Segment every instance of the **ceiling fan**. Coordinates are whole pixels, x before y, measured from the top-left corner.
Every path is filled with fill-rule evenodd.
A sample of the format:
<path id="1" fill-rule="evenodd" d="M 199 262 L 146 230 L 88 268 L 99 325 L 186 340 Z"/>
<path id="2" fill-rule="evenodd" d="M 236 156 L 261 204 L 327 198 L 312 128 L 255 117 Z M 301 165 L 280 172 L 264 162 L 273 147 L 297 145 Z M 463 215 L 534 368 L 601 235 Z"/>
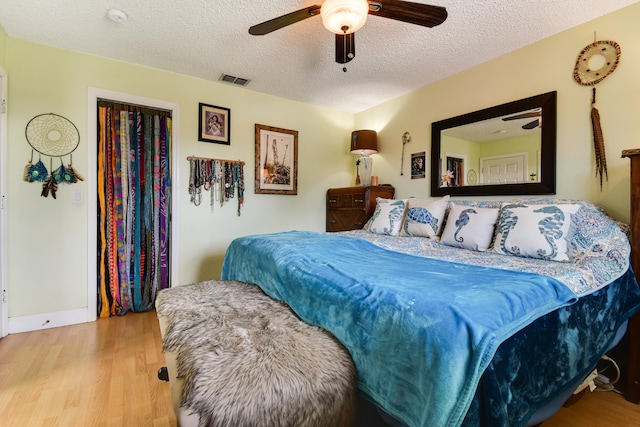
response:
<path id="1" fill-rule="evenodd" d="M 323 4 L 310 6 L 275 18 L 250 27 L 248 32 L 253 35 L 265 35 L 274 31 L 303 20 L 320 14 L 325 27 L 336 35 L 336 62 L 342 64 L 349 62 L 355 57 L 355 44 L 354 33 L 362 27 L 366 21 L 368 14 L 427 27 L 434 27 L 445 21 L 448 13 L 444 7 L 430 5 L 406 1 L 392 0 L 369 1 L 365 0 L 325 0 Z"/>
<path id="2" fill-rule="evenodd" d="M 517 120 L 529 118 L 536 118 L 536 119 L 521 126 L 523 129 L 528 130 L 534 129 L 541 126 L 542 122 L 542 113 L 540 109 L 539 110 L 527 112 L 507 117 L 503 117 L 502 120 L 505 121 Z"/>

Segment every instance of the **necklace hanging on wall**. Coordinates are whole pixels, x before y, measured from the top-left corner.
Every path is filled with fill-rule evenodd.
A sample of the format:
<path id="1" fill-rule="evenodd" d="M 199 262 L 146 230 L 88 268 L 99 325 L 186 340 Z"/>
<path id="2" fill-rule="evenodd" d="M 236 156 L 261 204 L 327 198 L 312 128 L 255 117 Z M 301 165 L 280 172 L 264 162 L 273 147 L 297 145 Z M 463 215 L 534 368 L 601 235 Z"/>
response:
<path id="1" fill-rule="evenodd" d="M 213 212 L 214 201 L 219 201 L 221 207 L 228 201 L 234 198 L 236 194 L 238 202 L 237 215 L 241 216 L 241 208 L 244 203 L 244 192 L 245 188 L 243 167 L 245 162 L 240 161 L 206 158 L 190 156 L 186 158 L 190 163 L 190 177 L 188 191 L 190 195 L 191 201 L 195 206 L 199 206 L 202 199 L 202 189 L 211 192 L 211 209 Z"/>
<path id="2" fill-rule="evenodd" d="M 574 67 L 573 75 L 576 82 L 584 86 L 592 86 L 591 114 L 591 118 L 596 167 L 596 174 L 600 179 L 600 189 L 602 190 L 603 175 L 608 180 L 608 176 L 604 141 L 599 112 L 595 106 L 596 102 L 596 90 L 595 85 L 599 83 L 612 73 L 616 68 L 620 59 L 621 50 L 619 44 L 610 40 L 603 40 L 599 41 L 595 41 L 584 48 L 579 54 Z"/>
<path id="3" fill-rule="evenodd" d="M 78 130 L 73 123 L 64 117 L 53 113 L 48 113 L 33 117 L 26 126 L 25 133 L 26 139 L 32 149 L 31 158 L 25 167 L 23 179 L 28 182 L 43 182 L 41 196 L 46 198 L 50 194 L 55 200 L 58 184 L 71 184 L 84 180 L 72 166 L 72 153 L 78 147 L 80 138 Z M 53 170 L 53 157 L 57 157 L 60 161 L 60 166 Z M 42 160 L 43 155 L 49 157 L 49 172 Z M 33 165 L 34 151 L 39 153 L 38 161 Z M 63 157 L 69 155 L 69 164 L 65 167 L 63 161 Z"/>

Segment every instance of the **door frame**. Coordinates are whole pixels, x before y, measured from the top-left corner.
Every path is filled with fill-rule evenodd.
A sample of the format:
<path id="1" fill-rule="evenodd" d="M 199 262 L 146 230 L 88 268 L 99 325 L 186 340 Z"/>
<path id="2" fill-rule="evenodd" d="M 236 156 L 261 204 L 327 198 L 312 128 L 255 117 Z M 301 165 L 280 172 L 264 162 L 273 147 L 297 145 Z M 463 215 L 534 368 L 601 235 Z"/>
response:
<path id="1" fill-rule="evenodd" d="M 170 254 L 169 261 L 171 286 L 176 285 L 178 276 L 178 226 L 179 174 L 178 150 L 179 142 L 179 104 L 166 101 L 90 87 L 88 91 L 88 116 L 87 139 L 88 143 L 87 168 L 88 172 L 87 183 L 88 239 L 87 237 L 88 271 L 87 282 L 88 286 L 87 301 L 88 313 L 92 321 L 97 320 L 97 279 L 98 275 L 96 250 L 97 250 L 97 157 L 97 128 L 98 124 L 97 109 L 98 99 L 105 99 L 117 102 L 167 110 L 172 112 L 171 183 L 171 215 Z"/>
<path id="2" fill-rule="evenodd" d="M 445 171 L 441 173 L 441 176 L 449 169 L 447 168 L 448 164 L 448 158 L 458 159 L 462 159 L 462 181 L 465 182 L 467 174 L 469 168 L 466 154 L 462 154 L 450 152 L 445 152 L 444 160 L 442 163 L 442 170 Z M 456 180 L 456 186 L 461 185 Z M 466 185 L 466 181 L 465 183 L 462 185 Z"/>
<path id="3" fill-rule="evenodd" d="M 6 176 L 7 162 L 6 158 L 7 146 L 7 72 L 0 66 L 0 339 L 8 334 L 8 306 L 7 283 L 7 272 L 6 211 Z"/>

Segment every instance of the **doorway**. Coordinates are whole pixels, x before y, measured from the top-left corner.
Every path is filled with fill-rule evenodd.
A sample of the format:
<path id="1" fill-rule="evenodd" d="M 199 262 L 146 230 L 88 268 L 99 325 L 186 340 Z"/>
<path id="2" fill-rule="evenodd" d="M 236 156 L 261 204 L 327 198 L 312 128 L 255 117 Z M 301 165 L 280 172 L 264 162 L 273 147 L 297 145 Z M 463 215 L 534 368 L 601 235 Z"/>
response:
<path id="1" fill-rule="evenodd" d="M 6 97 L 7 91 L 7 76 L 4 69 L 0 66 L 0 338 L 7 335 L 8 316 L 7 299 L 7 283 L 6 279 L 7 275 L 6 266 L 6 197 L 5 193 L 6 179 L 6 152 L 7 130 L 6 126 L 7 122 L 7 101 Z"/>
<path id="2" fill-rule="evenodd" d="M 105 99 L 119 103 L 142 106 L 154 109 L 169 111 L 172 117 L 171 138 L 171 164 L 172 188 L 170 202 L 174 207 L 170 219 L 172 223 L 177 224 L 177 220 L 179 184 L 178 177 L 179 177 L 177 153 L 179 129 L 179 108 L 177 104 L 158 100 L 98 89 L 90 88 L 88 103 L 88 157 L 87 198 L 89 219 L 88 224 L 88 254 L 95 254 L 99 245 L 96 231 L 99 227 L 98 218 L 98 181 L 99 177 L 97 165 L 98 161 L 98 100 Z M 87 304 L 93 320 L 97 320 L 98 294 L 97 280 L 99 277 L 99 270 L 98 257 L 89 255 L 88 278 L 88 297 Z M 171 227 L 169 240 L 170 244 L 168 265 L 170 271 L 169 284 L 177 283 L 177 227 Z"/>
<path id="3" fill-rule="evenodd" d="M 444 167 L 447 175 L 442 175 L 446 182 L 446 186 L 452 187 L 465 186 L 465 179 L 468 167 L 467 156 L 464 154 L 445 152 Z"/>

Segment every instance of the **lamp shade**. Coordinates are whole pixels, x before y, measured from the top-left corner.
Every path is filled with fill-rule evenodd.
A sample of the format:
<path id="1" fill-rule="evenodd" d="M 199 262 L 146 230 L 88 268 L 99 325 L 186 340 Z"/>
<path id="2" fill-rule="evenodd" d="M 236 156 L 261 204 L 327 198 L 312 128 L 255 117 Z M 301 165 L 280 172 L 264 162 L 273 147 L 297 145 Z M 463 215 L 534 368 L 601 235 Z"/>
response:
<path id="1" fill-rule="evenodd" d="M 369 6 L 367 0 L 325 0 L 321 7 L 321 15 L 324 26 L 330 31 L 337 34 L 349 34 L 354 32 L 361 28 L 366 21 L 369 10 Z"/>
<path id="2" fill-rule="evenodd" d="M 352 132 L 351 141 L 351 154 L 369 155 L 377 152 L 377 132 L 373 130 L 358 130 Z"/>

